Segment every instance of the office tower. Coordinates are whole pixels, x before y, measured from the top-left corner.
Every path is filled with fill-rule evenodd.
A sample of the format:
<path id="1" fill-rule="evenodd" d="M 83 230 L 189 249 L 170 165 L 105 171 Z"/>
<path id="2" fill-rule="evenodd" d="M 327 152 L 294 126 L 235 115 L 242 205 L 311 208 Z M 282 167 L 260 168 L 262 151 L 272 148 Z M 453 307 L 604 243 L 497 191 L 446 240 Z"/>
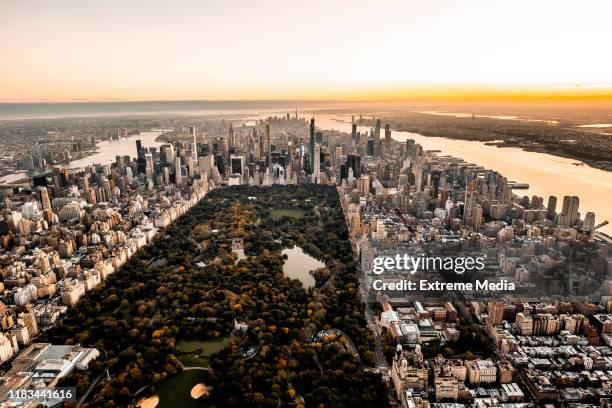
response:
<path id="1" fill-rule="evenodd" d="M 229 132 L 229 146 L 231 147 L 235 147 L 236 145 L 235 137 L 234 134 L 234 130 L 231 122 L 230 121 Z"/>
<path id="2" fill-rule="evenodd" d="M 163 167 L 162 172 L 162 181 L 163 185 L 169 185 L 170 183 L 170 174 L 169 167 Z"/>
<path id="3" fill-rule="evenodd" d="M 422 184 L 423 174 L 422 166 L 418 165 L 417 165 L 413 168 L 413 172 L 415 180 L 415 186 L 416 192 L 420 192 L 422 188 Z"/>
<path id="4" fill-rule="evenodd" d="M 340 165 L 340 179 L 343 180 L 348 179 L 348 167 L 346 163 Z M 351 171 L 352 173 L 352 170 Z"/>
<path id="5" fill-rule="evenodd" d="M 353 122 L 352 126 L 352 130 L 351 135 L 352 141 L 354 141 L 356 145 L 357 143 L 357 125 Z M 353 118 L 354 120 L 354 117 Z"/>
<path id="6" fill-rule="evenodd" d="M 321 168 L 320 161 L 320 157 L 321 153 L 319 144 L 316 144 L 314 150 L 314 158 L 313 163 L 315 179 L 315 182 L 318 183 L 320 182 L 320 166 Z"/>
<path id="7" fill-rule="evenodd" d="M 51 212 L 51 200 L 49 200 L 49 191 L 47 191 L 47 187 L 38 187 L 38 194 L 40 201 L 42 205 L 43 213 L 45 220 L 49 221 L 50 222 L 53 215 Z"/>
<path id="8" fill-rule="evenodd" d="M 543 207 L 543 197 L 539 197 L 535 195 L 533 195 L 531 201 L 531 203 L 530 208 L 536 210 L 542 209 Z"/>
<path id="9" fill-rule="evenodd" d="M 475 179 L 466 184 L 465 194 L 464 217 L 464 223 L 468 216 L 472 216 L 472 210 L 474 206 L 474 194 L 476 186 Z"/>
<path id="10" fill-rule="evenodd" d="M 219 174 L 224 175 L 226 170 L 226 160 L 227 156 L 221 155 L 215 155 L 214 158 L 214 163 L 219 173 Z"/>
<path id="11" fill-rule="evenodd" d="M 197 162 L 194 162 L 192 156 L 186 156 L 185 159 L 185 165 L 187 169 L 187 175 L 190 177 L 194 177 L 195 173 L 195 164 L 197 164 Z"/>
<path id="12" fill-rule="evenodd" d="M 559 216 L 559 221 L 558 219 L 559 224 L 563 225 L 567 225 L 567 216 L 569 212 L 570 208 L 571 196 L 564 196 L 561 213 Z"/>
<path id="13" fill-rule="evenodd" d="M 170 144 L 165 144 L 160 147 L 160 162 L 163 164 L 173 164 L 174 160 L 174 155 L 173 146 Z"/>
<path id="14" fill-rule="evenodd" d="M 347 157 L 347 173 L 349 168 L 352 169 L 354 177 L 357 178 L 361 177 L 361 171 L 360 156 L 351 154 L 350 153 Z"/>
<path id="15" fill-rule="evenodd" d="M 123 156 L 119 155 L 117 155 L 116 158 L 116 163 L 120 174 L 124 174 L 125 167 L 123 159 Z"/>
<path id="16" fill-rule="evenodd" d="M 181 156 L 177 156 L 175 159 L 175 167 L 174 171 L 175 177 L 175 183 L 177 186 L 181 184 L 182 180 L 181 160 Z"/>
<path id="17" fill-rule="evenodd" d="M 370 189 L 370 179 L 368 174 L 365 174 L 365 175 L 359 178 L 357 178 L 357 189 L 360 195 L 363 196 L 369 195 Z"/>
<path id="18" fill-rule="evenodd" d="M 189 126 L 189 135 L 192 139 L 191 146 L 191 153 L 192 159 L 195 163 L 196 162 L 198 161 L 197 142 L 197 130 L 195 126 Z"/>
<path id="19" fill-rule="evenodd" d="M 315 143 L 323 144 L 324 139 L 323 132 L 321 131 L 316 131 L 315 134 Z"/>
<path id="20" fill-rule="evenodd" d="M 126 179 L 128 184 L 132 184 L 133 180 L 133 176 L 132 169 L 131 167 L 126 167 Z"/>
<path id="21" fill-rule="evenodd" d="M 108 179 L 104 179 L 106 180 L 103 180 L 102 187 L 104 189 L 105 195 L 107 198 L 107 199 L 111 197 L 111 190 L 110 183 Z"/>
<path id="22" fill-rule="evenodd" d="M 367 146 L 366 155 L 372 157 L 374 156 L 375 152 L 374 139 L 368 139 L 367 142 Z"/>
<path id="23" fill-rule="evenodd" d="M 245 163 L 244 156 L 232 155 L 230 157 L 230 168 L 231 174 L 237 174 L 244 175 L 244 167 Z"/>
<path id="24" fill-rule="evenodd" d="M 587 212 L 584 221 L 583 226 L 583 230 L 588 231 L 592 231 L 595 225 L 595 214 L 592 212 Z"/>
<path id="25" fill-rule="evenodd" d="M 259 160 L 263 159 L 264 155 L 264 148 L 263 135 L 259 134 L 258 140 L 259 140 L 258 158 Z M 254 137 L 257 138 L 257 130 L 255 129 L 254 128 L 253 133 Z"/>
<path id="26" fill-rule="evenodd" d="M 483 209 L 481 205 L 475 204 L 473 208 L 471 216 L 472 224 L 473 227 L 475 231 L 480 231 L 481 227 L 483 223 Z"/>
<path id="27" fill-rule="evenodd" d="M 343 147 L 341 146 L 336 146 L 335 151 L 335 155 L 334 160 L 339 161 L 340 159 L 343 155 Z"/>
<path id="28" fill-rule="evenodd" d="M 315 144 L 315 121 L 314 117 L 313 117 L 310 122 L 310 132 L 309 137 L 310 135 L 309 142 L 309 151 L 311 158 L 312 158 L 314 154 Z M 311 167 L 311 175 L 313 171 L 313 166 L 309 166 Z"/>
<path id="29" fill-rule="evenodd" d="M 144 153 L 145 155 L 144 149 L 142 145 L 142 141 L 140 140 L 136 140 L 137 156 L 137 158 L 144 158 Z"/>
<path id="30" fill-rule="evenodd" d="M 572 226 L 580 219 L 579 210 L 579 197 L 575 196 L 572 196 L 569 217 L 569 225 Z"/>
<path id="31" fill-rule="evenodd" d="M 505 204 L 501 204 L 497 203 L 499 204 L 492 204 L 489 209 L 490 217 L 493 219 L 499 220 L 503 220 L 505 217 L 506 210 L 507 208 Z"/>
<path id="32" fill-rule="evenodd" d="M 198 170 L 200 174 L 204 174 L 206 172 L 210 169 L 210 161 L 209 156 L 200 156 L 198 160 Z"/>
<path id="33" fill-rule="evenodd" d="M 579 218 L 578 207 L 579 209 L 579 198 L 576 196 L 564 196 L 561 216 L 560 214 L 559 219 L 559 224 L 570 227 L 574 225 Z"/>
<path id="34" fill-rule="evenodd" d="M 547 207 L 547 219 L 555 221 L 556 216 L 557 196 L 549 196 Z"/>
<path id="35" fill-rule="evenodd" d="M 38 192 L 39 198 L 41 202 L 43 211 L 44 210 L 51 210 L 51 204 L 47 188 L 42 186 L 38 188 Z"/>
<path id="36" fill-rule="evenodd" d="M 381 123 L 381 119 L 377 119 L 375 124 L 375 128 L 374 133 L 375 140 L 380 140 Z"/>
<path id="37" fill-rule="evenodd" d="M 153 177 L 153 158 L 151 153 L 146 153 L 145 156 L 145 171 L 146 177 L 148 181 L 152 181 Z"/>
<path id="38" fill-rule="evenodd" d="M 304 153 L 302 157 L 302 163 L 303 169 L 306 173 L 307 174 L 311 174 L 313 173 L 312 166 L 312 156 L 308 153 Z"/>
<path id="39" fill-rule="evenodd" d="M 137 140 L 136 142 L 137 152 L 137 169 L 138 173 L 144 173 L 146 172 L 146 168 L 145 155 L 146 151 L 142 144 L 141 140 Z"/>
<path id="40" fill-rule="evenodd" d="M 267 151 L 266 157 L 268 169 L 271 174 L 272 172 L 272 166 L 271 149 L 270 128 L 269 124 L 266 124 L 265 131 L 266 135 Z"/>
<path id="41" fill-rule="evenodd" d="M 385 127 L 385 142 L 387 147 L 389 147 L 391 144 L 391 132 L 389 124 L 386 124 Z"/>
<path id="42" fill-rule="evenodd" d="M 415 157 L 417 156 L 416 151 L 416 143 L 414 139 L 407 139 L 406 142 L 406 154 L 410 157 Z"/>
<path id="43" fill-rule="evenodd" d="M 441 172 L 439 171 L 433 171 L 431 174 L 431 181 L 433 189 L 432 194 L 433 192 L 433 198 L 437 198 L 439 193 L 440 184 Z"/>

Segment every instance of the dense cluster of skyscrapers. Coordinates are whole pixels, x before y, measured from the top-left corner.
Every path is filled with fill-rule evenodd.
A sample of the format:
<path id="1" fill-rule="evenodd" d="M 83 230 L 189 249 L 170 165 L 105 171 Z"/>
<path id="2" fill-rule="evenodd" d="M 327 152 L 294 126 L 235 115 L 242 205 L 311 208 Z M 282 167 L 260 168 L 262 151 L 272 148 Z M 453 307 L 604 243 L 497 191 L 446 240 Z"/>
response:
<path id="1" fill-rule="evenodd" d="M 212 189 L 241 184 L 260 186 L 307 183 L 337 185 L 355 255 L 362 272 L 361 295 L 366 301 L 368 320 L 379 344 L 382 331 L 389 331 L 398 348 L 393 360 L 387 362 L 377 353 L 378 369 L 391 378 L 397 403 L 407 407 L 432 405 L 442 401 L 469 401 L 520 407 L 552 396 L 538 389 L 547 386 L 522 379 L 533 370 L 555 383 L 549 369 L 562 365 L 564 372 L 612 370 L 611 327 L 608 315 L 612 310 L 610 238 L 598 232 L 594 213 L 580 214 L 578 197 L 564 196 L 559 213 L 556 198 L 520 197 L 502 174 L 453 158 L 426 151 L 413 140 L 394 140 L 390 127 L 373 118 L 371 129 L 363 131 L 364 118 L 351 119 L 350 133 L 317 130 L 315 119 L 299 118 L 297 112 L 246 123 L 222 121 L 223 132 L 201 131 L 195 126 L 178 126 L 163 136 L 167 142 L 158 147 L 144 146 L 138 139 L 136 157 L 117 156 L 115 162 L 75 170 L 55 169 L 52 173 L 34 178 L 32 188 L 4 188 L 0 228 L 0 322 L 0 361 L 12 359 L 37 336 L 38 327 L 51 325 L 90 290 L 119 269 L 128 258 Z M 378 256 L 402 253 L 447 255 L 450 250 L 485 259 L 484 279 L 511 281 L 522 296 L 537 296 L 543 302 L 516 301 L 486 293 L 487 300 L 475 299 L 473 294 L 432 301 L 402 290 L 379 294 L 372 290 L 372 260 Z M 452 342 L 460 338 L 460 318 L 475 318 L 502 356 L 479 359 L 425 358 L 423 351 L 433 341 Z M 582 363 L 541 362 L 541 353 L 556 353 L 558 349 L 532 350 L 553 345 L 573 346 Z M 589 256 L 568 262 L 572 247 L 580 243 L 589 245 Z M 533 286 L 533 282 L 546 282 L 549 271 L 559 269 L 564 277 L 553 285 Z M 582 395 L 596 398 L 588 387 L 593 385 L 588 375 L 580 381 Z M 612 389 L 612 376 L 599 376 L 598 384 Z M 559 303 L 554 295 L 577 296 L 569 305 Z M 398 271 L 388 270 L 384 278 L 390 281 L 403 279 Z M 379 301 L 384 312 L 375 317 L 369 305 Z M 488 394 L 481 394 L 481 384 L 495 385 Z M 570 393 L 555 385 L 558 396 L 570 397 Z M 444 271 L 434 271 L 432 277 L 441 277 Z"/>

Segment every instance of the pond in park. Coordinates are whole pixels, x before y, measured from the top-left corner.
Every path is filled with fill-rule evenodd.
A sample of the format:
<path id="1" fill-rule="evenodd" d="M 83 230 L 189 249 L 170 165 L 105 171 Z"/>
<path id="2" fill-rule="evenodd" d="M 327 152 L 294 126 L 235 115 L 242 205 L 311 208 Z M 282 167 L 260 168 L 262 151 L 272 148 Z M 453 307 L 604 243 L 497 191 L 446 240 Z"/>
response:
<path id="1" fill-rule="evenodd" d="M 297 279 L 301 281 L 305 289 L 308 289 L 315 286 L 316 281 L 310 272 L 317 269 L 325 266 L 326 265 L 322 262 L 305 253 L 300 247 L 295 246 L 295 247 L 288 249 L 284 249 L 282 252 L 283 255 L 287 255 L 287 259 L 284 261 L 283 270 L 285 276 L 292 279 Z"/>

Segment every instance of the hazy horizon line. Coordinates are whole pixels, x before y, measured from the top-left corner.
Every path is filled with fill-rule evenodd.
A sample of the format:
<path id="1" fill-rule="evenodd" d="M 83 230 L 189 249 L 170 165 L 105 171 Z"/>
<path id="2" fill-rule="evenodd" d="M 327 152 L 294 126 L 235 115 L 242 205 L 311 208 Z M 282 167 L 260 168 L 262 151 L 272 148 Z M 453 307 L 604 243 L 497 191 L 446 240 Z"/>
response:
<path id="1" fill-rule="evenodd" d="M 612 91 L 599 94 L 565 95 L 537 95 L 511 94 L 503 95 L 497 94 L 481 95 L 471 94 L 440 97 L 402 98 L 389 97 L 385 98 L 296 98 L 221 98 L 201 98 L 180 98 L 176 99 L 168 98 L 153 99 L 123 98 L 81 98 L 59 99 L 48 98 L 36 99 L 0 99 L 0 105 L 17 104 L 64 104 L 97 103 L 101 104 L 110 103 L 305 103 L 309 104 L 316 103 L 350 103 L 354 104 L 371 103 L 380 104 L 417 103 L 454 103 L 467 102 L 471 103 L 478 102 L 488 103 L 493 102 L 509 102 L 518 103 L 541 102 L 612 102 Z"/>

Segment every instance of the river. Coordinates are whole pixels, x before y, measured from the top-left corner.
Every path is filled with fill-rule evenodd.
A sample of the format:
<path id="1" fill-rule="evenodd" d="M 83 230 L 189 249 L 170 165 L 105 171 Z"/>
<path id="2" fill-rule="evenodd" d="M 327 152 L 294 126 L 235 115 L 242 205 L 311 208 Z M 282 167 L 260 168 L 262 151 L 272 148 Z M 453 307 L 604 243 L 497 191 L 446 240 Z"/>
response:
<path id="1" fill-rule="evenodd" d="M 496 170 L 510 180 L 530 184 L 530 189 L 513 190 L 518 195 L 534 195 L 543 196 L 545 205 L 549 195 L 557 195 L 557 208 L 559 212 L 565 195 L 577 195 L 580 199 L 580 211 L 582 219 L 588 210 L 596 214 L 596 224 L 605 220 L 612 221 L 612 207 L 610 203 L 612 191 L 612 172 L 594 168 L 576 160 L 535 152 L 530 152 L 514 147 L 506 147 L 502 148 L 486 145 L 482 142 L 424 136 L 419 134 L 409 132 L 393 131 L 392 138 L 403 143 L 408 138 L 413 139 L 427 150 L 439 150 L 442 155 L 449 155 L 462 158 L 468 162 L 474 163 L 488 169 Z M 320 114 L 315 116 L 317 126 L 326 129 L 333 129 L 347 132 L 351 131 L 350 115 L 330 115 Z M 612 224 L 599 229 L 608 234 L 612 233 Z M 369 127 L 358 127 L 361 132 L 369 131 Z"/>
<path id="2" fill-rule="evenodd" d="M 510 180 L 530 184 L 530 189 L 514 190 L 517 195 L 536 195 L 545 197 L 545 204 L 550 195 L 557 195 L 557 211 L 561 207 L 563 195 L 577 195 L 580 199 L 580 211 L 582 219 L 588 210 L 596 214 L 596 224 L 605 220 L 612 221 L 612 205 L 609 204 L 612 190 L 612 172 L 597 169 L 575 160 L 541 153 L 524 151 L 520 148 L 488 146 L 481 142 L 434 137 L 427 137 L 416 133 L 393 131 L 391 136 L 396 140 L 403 142 L 410 137 L 428 150 L 439 150 L 442 155 L 449 155 L 462 158 L 467 161 L 499 172 Z M 136 140 L 141 139 L 144 146 L 159 146 L 163 144 L 154 140 L 161 132 L 160 130 L 146 132 L 117 141 L 98 142 L 98 151 L 93 155 L 64 164 L 59 167 L 81 168 L 94 163 L 113 163 L 117 155 L 125 155 L 136 156 Z M 315 116 L 317 127 L 325 129 L 333 129 L 347 132 L 351 132 L 350 115 L 318 113 Z M 0 183 L 15 181 L 23 178 L 23 174 L 14 174 L 0 178 Z M 243 109 L 233 113 L 262 115 L 263 110 Z M 602 232 L 612 233 L 612 224 L 601 228 Z M 293 113 L 292 109 L 279 110 L 274 111 L 280 114 Z M 359 127 L 360 132 L 368 131 L 369 127 Z M 265 114 L 275 114 L 268 109 Z M 312 114 L 301 115 L 310 118 Z"/>
<path id="3" fill-rule="evenodd" d="M 94 164 L 110 164 L 116 161 L 116 155 L 128 155 L 132 157 L 137 157 L 136 144 L 136 140 L 141 140 L 144 147 L 158 147 L 165 143 L 154 140 L 166 130 L 154 130 L 141 132 L 140 135 L 134 135 L 115 141 L 101 141 L 97 143 L 97 149 L 94 154 L 81 158 L 57 165 L 56 167 L 74 169 L 79 169 Z M 17 173 L 0 177 L 0 183 L 10 183 L 18 181 L 26 177 L 24 173 Z"/>

